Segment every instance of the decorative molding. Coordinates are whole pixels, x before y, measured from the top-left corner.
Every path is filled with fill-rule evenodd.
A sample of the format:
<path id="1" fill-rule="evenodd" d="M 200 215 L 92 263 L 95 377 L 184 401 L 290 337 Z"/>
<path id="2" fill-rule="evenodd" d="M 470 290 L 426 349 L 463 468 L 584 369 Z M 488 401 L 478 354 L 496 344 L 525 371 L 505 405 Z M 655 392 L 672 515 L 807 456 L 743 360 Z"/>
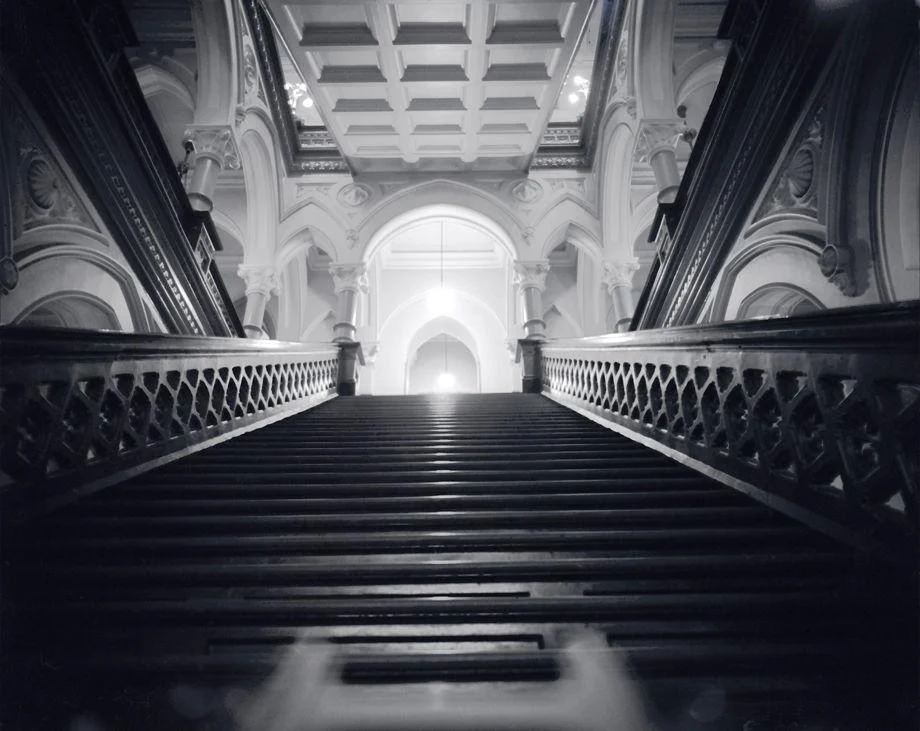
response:
<path id="1" fill-rule="evenodd" d="M 557 191 L 570 190 L 583 197 L 586 195 L 586 181 L 584 177 L 578 177 L 574 178 L 553 178 L 548 181 L 552 190 Z"/>
<path id="2" fill-rule="evenodd" d="M 688 163 L 675 204 L 663 211 L 673 238 L 669 256 L 654 269 L 655 276 L 649 278 L 634 319 L 636 328 L 666 327 L 694 322 L 700 315 L 710 289 L 771 176 L 791 134 L 798 126 L 801 110 L 815 95 L 823 78 L 821 72 L 831 60 L 849 13 L 820 14 L 820 19 L 798 4 L 789 6 L 766 3 L 752 28 L 754 36 L 743 41 L 745 48 L 743 56 L 733 52 Z M 759 92 L 754 96 L 749 93 L 752 88 Z"/>
<path id="3" fill-rule="evenodd" d="M 849 531 L 848 540 L 876 546 L 890 538 L 887 546 L 898 560 L 908 560 L 901 538 L 917 529 L 920 505 L 917 475 L 908 468 L 920 436 L 920 359 L 914 346 L 920 305 L 914 304 L 877 306 L 772 320 L 641 332 L 541 345 L 544 392 L 655 444 L 691 459 L 704 469 L 746 486 L 768 502 L 841 533 Z"/>
<path id="4" fill-rule="evenodd" d="M 133 37 L 123 6 L 111 0 L 84 5 L 51 0 L 40 5 L 19 2 L 10 6 L 9 25 L 21 30 L 8 36 L 3 59 L 25 106 L 33 107 L 36 117 L 46 121 L 55 146 L 79 190 L 85 189 L 94 209 L 148 296 L 164 327 L 176 333 L 203 335 L 237 335 L 229 331 L 194 255 L 194 230 L 198 221 L 175 170 L 175 165 L 150 114 L 124 50 Z M 39 44 L 45 50 L 40 54 L 34 53 Z M 56 22 L 47 22 L 50 13 Z"/>
<path id="5" fill-rule="evenodd" d="M 300 133 L 295 124 L 284 88 L 284 81 L 274 37 L 269 27 L 270 22 L 258 0 L 241 0 L 245 21 L 251 30 L 253 45 L 267 105 L 271 112 L 279 138 L 282 156 L 289 174 L 308 173 L 344 173 L 351 172 L 348 164 L 337 147 L 333 149 L 312 147 L 305 149 L 301 146 Z"/>
<path id="6" fill-rule="evenodd" d="M 9 127 L 16 138 L 14 143 L 19 152 L 18 175 L 15 186 L 14 203 L 13 238 L 40 226 L 59 223 L 76 224 L 99 233 L 99 228 L 90 212 L 85 207 L 53 155 L 43 143 L 37 132 L 14 105 L 11 111 L 12 117 Z"/>
<path id="7" fill-rule="evenodd" d="M 563 145 L 559 143 L 546 145 L 540 144 L 530 162 L 529 169 L 555 169 L 564 168 L 589 169 L 593 166 L 601 124 L 614 80 L 618 47 L 621 36 L 627 26 L 625 22 L 627 1 L 603 0 L 603 4 L 596 52 L 591 78 L 591 91 L 580 127 L 579 142 L 574 145 L 565 145 L 565 152 L 560 152 Z"/>
<path id="8" fill-rule="evenodd" d="M 245 292 L 246 296 L 256 293 L 269 298 L 274 295 L 278 296 L 281 292 L 281 283 L 279 274 L 274 266 L 266 266 L 241 264 L 238 268 L 237 274 L 245 282 Z"/>
<path id="9" fill-rule="evenodd" d="M 530 262 L 514 261 L 513 284 L 522 290 L 529 288 L 533 288 L 537 289 L 541 292 L 545 290 L 545 286 L 546 278 L 550 270 L 550 264 L 546 261 Z"/>
<path id="10" fill-rule="evenodd" d="M 299 144 L 302 149 L 319 149 L 337 151 L 337 145 L 333 136 L 327 129 L 304 129 L 302 128 L 297 131 Z"/>
<path id="11" fill-rule="evenodd" d="M 530 178 L 526 178 L 515 182 L 510 186 L 509 190 L 512 197 L 517 201 L 523 204 L 528 205 L 534 203 L 543 196 L 543 187 L 536 181 Z"/>
<path id="12" fill-rule="evenodd" d="M 607 288 L 608 292 L 612 297 L 615 289 L 619 287 L 632 288 L 634 275 L 638 270 L 640 266 L 639 259 L 634 257 L 632 260 L 623 260 L 603 261 L 603 267 L 602 282 Z"/>
<path id="13" fill-rule="evenodd" d="M 55 498 L 73 499 L 77 486 L 114 475 L 120 479 L 161 462 L 165 455 L 186 452 L 189 448 L 311 406 L 333 395 L 339 358 L 335 348 L 272 344 L 269 348 L 254 341 L 61 331 L 17 327 L 2 329 L 4 365 L 0 372 L 0 387 L 4 393 L 3 418 L 0 424 L 0 471 L 16 481 L 3 494 L 3 509 Z"/>
<path id="14" fill-rule="evenodd" d="M 236 170 L 241 168 L 239 151 L 237 147 L 232 128 L 225 125 L 208 125 L 206 126 L 195 126 L 187 128 L 184 133 L 184 140 L 192 143 L 196 157 L 209 157 L 218 163 L 222 170 Z"/>
<path id="15" fill-rule="evenodd" d="M 343 205 L 354 208 L 359 207 L 366 203 L 372 196 L 372 190 L 367 186 L 363 184 L 354 182 L 345 185 L 339 190 L 337 198 Z"/>
<path id="16" fill-rule="evenodd" d="M 368 292 L 368 280 L 366 271 L 366 265 L 362 263 L 356 264 L 334 264 L 329 267 L 329 271 L 333 279 L 334 290 L 337 295 L 343 291 Z"/>
<path id="17" fill-rule="evenodd" d="M 19 272 L 18 267 L 15 261 L 12 257 L 2 257 L 0 260 L 0 294 L 6 295 L 13 290 L 17 286 L 19 279 Z"/>
<path id="18" fill-rule="evenodd" d="M 586 169 L 592 167 L 589 159 L 583 154 L 557 154 L 550 152 L 539 152 L 530 165 L 531 169 L 557 169 L 561 168 L 570 169 Z"/>
<path id="19" fill-rule="evenodd" d="M 302 199 L 314 194 L 325 195 L 334 187 L 335 183 L 297 183 L 295 187 L 295 199 Z"/>
<path id="20" fill-rule="evenodd" d="M 687 128 L 685 122 L 681 120 L 665 120 L 643 119 L 640 123 L 636 136 L 636 145 L 634 155 L 634 161 L 638 163 L 648 163 L 655 154 L 663 150 L 674 150 L 680 140 L 682 135 Z"/>
<path id="21" fill-rule="evenodd" d="M 820 103 L 803 126 L 802 131 L 782 165 L 778 174 L 763 202 L 751 221 L 755 222 L 777 212 L 792 210 L 800 211 L 805 210 L 818 214 L 817 194 L 819 173 L 824 144 L 826 103 Z"/>
<path id="22" fill-rule="evenodd" d="M 540 147 L 565 146 L 580 146 L 582 134 L 580 125 L 566 125 L 552 126 L 546 128 L 541 138 L 540 143 Z"/>

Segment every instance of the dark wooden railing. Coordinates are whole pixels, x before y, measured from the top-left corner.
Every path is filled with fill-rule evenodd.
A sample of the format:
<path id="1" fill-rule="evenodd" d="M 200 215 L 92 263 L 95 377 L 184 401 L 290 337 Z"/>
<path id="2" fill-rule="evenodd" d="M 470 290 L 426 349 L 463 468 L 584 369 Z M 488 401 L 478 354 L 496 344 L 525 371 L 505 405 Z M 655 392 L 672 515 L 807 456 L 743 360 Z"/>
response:
<path id="1" fill-rule="evenodd" d="M 238 339 L 140 335 L 8 327 L 0 329 L 0 494 L 4 510 L 56 504 L 83 490 L 100 487 L 245 430 L 310 407 L 335 395 L 340 376 L 338 346 Z"/>
<path id="2" fill-rule="evenodd" d="M 645 331 L 566 341 L 522 341 L 525 390 L 537 391 L 702 470 L 816 527 L 853 543 L 903 557 L 917 533 L 920 448 L 920 302 L 826 312 L 820 315 Z"/>

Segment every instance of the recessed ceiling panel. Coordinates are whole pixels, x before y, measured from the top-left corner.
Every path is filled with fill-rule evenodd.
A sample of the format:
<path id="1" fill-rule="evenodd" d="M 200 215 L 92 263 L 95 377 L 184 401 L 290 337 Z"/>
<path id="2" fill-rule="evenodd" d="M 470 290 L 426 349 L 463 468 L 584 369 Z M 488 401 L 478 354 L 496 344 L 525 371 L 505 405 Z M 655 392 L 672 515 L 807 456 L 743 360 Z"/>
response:
<path id="1" fill-rule="evenodd" d="M 522 170 L 535 149 L 565 83 L 564 73 L 574 56 L 596 0 L 573 0 L 569 2 L 454 0 L 316 3 L 267 0 L 268 9 L 329 129 L 354 171 L 413 170 Z"/>

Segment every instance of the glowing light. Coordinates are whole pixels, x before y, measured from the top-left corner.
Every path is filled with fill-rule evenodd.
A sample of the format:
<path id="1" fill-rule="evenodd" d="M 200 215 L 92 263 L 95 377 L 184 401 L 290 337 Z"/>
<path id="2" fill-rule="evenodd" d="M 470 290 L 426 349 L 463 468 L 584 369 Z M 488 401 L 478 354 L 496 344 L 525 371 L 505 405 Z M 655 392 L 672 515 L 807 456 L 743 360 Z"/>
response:
<path id="1" fill-rule="evenodd" d="M 314 104 L 314 100 L 308 95 L 306 83 L 285 83 L 284 87 L 288 97 L 288 103 L 292 110 L 296 110 L 298 102 L 305 108 L 311 108 Z"/>
<path id="2" fill-rule="evenodd" d="M 587 80 L 580 76 L 581 75 L 576 75 L 573 79 L 574 83 L 578 86 L 582 85 L 587 84 Z"/>
<path id="3" fill-rule="evenodd" d="M 448 372 L 442 372 L 437 379 L 437 390 L 444 392 L 453 390 L 455 383 L 455 379 L 454 375 Z"/>
<path id="4" fill-rule="evenodd" d="M 576 104 L 579 100 L 579 95 L 575 93 L 570 93 L 568 96 L 568 100 L 570 104 Z"/>
<path id="5" fill-rule="evenodd" d="M 454 300 L 453 293 L 449 290 L 442 287 L 438 287 L 429 291 L 427 295 L 427 304 L 430 311 L 434 314 L 444 314 L 452 309 Z"/>

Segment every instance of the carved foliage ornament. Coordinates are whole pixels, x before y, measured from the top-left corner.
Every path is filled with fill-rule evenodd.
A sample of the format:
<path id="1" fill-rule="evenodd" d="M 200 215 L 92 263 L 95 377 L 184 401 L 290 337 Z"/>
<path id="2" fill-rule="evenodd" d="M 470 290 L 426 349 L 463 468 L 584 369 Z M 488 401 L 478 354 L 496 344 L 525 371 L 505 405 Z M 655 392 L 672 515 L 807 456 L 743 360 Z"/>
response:
<path id="1" fill-rule="evenodd" d="M 686 124 L 679 120 L 643 120 L 637 135 L 635 154 L 635 161 L 641 163 L 648 163 L 654 155 L 663 150 L 673 150 L 677 145 L 686 129 Z"/>
<path id="2" fill-rule="evenodd" d="M 631 288 L 634 276 L 640 266 L 637 257 L 631 260 L 615 261 L 605 261 L 602 282 L 607 286 L 608 292 L 612 295 L 614 291 L 617 287 L 622 287 Z"/>
<path id="3" fill-rule="evenodd" d="M 217 162 L 223 169 L 240 169 L 240 160 L 234 137 L 231 128 L 227 126 L 202 126 L 185 129 L 184 139 L 193 143 L 196 157 L 209 157 Z"/>
<path id="4" fill-rule="evenodd" d="M 513 283 L 521 289 L 536 288 L 542 292 L 545 288 L 546 278 L 550 270 L 550 266 L 548 262 L 515 262 L 514 266 Z"/>
<path id="5" fill-rule="evenodd" d="M 280 278 L 274 266 L 265 266 L 241 264 L 238 268 L 238 274 L 246 285 L 245 292 L 247 296 L 254 293 L 261 294 L 266 297 L 274 295 L 280 295 L 281 287 Z"/>
<path id="6" fill-rule="evenodd" d="M 339 264 L 330 266 L 329 271 L 333 278 L 334 290 L 336 294 L 346 290 L 367 292 L 368 286 L 368 280 L 366 272 L 366 265 L 360 263 L 358 264 Z"/>

